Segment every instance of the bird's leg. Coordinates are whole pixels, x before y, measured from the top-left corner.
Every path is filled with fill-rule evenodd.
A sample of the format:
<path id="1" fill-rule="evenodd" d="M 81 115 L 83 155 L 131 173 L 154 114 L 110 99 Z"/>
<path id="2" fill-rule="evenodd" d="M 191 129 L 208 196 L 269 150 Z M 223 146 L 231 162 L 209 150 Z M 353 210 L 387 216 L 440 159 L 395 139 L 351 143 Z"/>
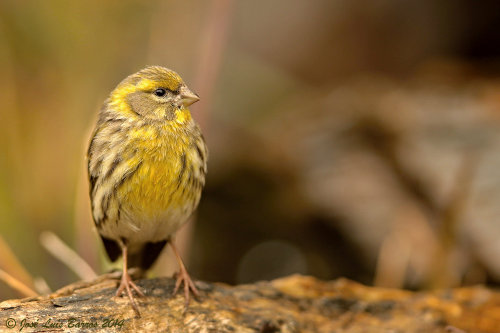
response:
<path id="1" fill-rule="evenodd" d="M 191 279 L 188 273 L 177 249 L 173 241 L 168 242 L 171 246 L 178 262 L 180 270 L 177 276 L 175 287 L 173 294 L 176 294 L 181 284 L 184 283 L 185 308 L 186 309 L 188 308 L 190 297 L 190 289 L 197 298 L 199 293 L 195 285 Z"/>
<path id="2" fill-rule="evenodd" d="M 139 288 L 132 280 L 127 270 L 127 245 L 121 240 L 118 241 L 122 250 L 123 264 L 123 270 L 120 284 L 115 295 L 116 296 L 120 296 L 125 290 L 128 296 L 133 309 L 140 318 L 140 314 L 139 309 L 135 300 L 132 293 L 131 287 L 136 291 L 139 296 L 145 296 L 143 292 Z"/>

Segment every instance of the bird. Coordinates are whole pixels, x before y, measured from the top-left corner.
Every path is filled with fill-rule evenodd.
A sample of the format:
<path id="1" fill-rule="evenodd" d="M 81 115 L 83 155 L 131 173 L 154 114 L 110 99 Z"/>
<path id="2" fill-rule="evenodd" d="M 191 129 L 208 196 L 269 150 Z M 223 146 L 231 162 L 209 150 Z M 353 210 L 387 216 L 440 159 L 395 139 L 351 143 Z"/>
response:
<path id="1" fill-rule="evenodd" d="M 183 284 L 186 310 L 189 304 L 190 291 L 197 297 L 199 293 L 184 264 L 174 241 L 174 235 L 193 213 L 199 204 L 207 170 L 208 150 L 202 132 L 192 117 L 188 107 L 199 100 L 199 96 L 190 89 L 176 72 L 163 66 L 149 66 L 123 79 L 110 94 L 101 107 L 87 152 L 88 175 L 92 217 L 109 259 L 114 262 L 121 256 L 123 260 L 121 279 L 115 296 L 127 295 L 135 312 L 140 316 L 140 312 L 132 291 L 143 297 L 143 292 L 132 280 L 127 268 L 137 267 L 142 274 L 152 266 L 165 246 L 170 244 L 179 266 L 174 291 L 174 295 Z"/>

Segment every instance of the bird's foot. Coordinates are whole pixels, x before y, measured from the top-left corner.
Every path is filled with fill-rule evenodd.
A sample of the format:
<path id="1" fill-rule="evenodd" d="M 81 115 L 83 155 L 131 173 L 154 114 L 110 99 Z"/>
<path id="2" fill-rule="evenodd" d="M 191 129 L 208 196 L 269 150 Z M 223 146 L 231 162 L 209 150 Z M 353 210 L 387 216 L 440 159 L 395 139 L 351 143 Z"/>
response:
<path id="1" fill-rule="evenodd" d="M 136 291 L 136 292 L 139 296 L 144 297 L 145 295 L 140 289 L 132 280 L 130 276 L 126 270 L 125 270 L 122 275 L 120 284 L 115 295 L 116 296 L 118 297 L 122 295 L 122 293 L 126 291 L 132 307 L 136 313 L 139 318 L 140 316 L 140 312 L 138 306 L 132 293 L 132 289 Z"/>
<path id="2" fill-rule="evenodd" d="M 182 283 L 183 285 L 184 283 L 184 287 L 185 307 L 184 312 L 186 311 L 189 305 L 190 297 L 190 291 L 194 294 L 195 298 L 199 296 L 199 293 L 194 283 L 190 277 L 186 269 L 182 266 L 178 274 L 177 272 L 177 274 L 175 288 L 174 287 L 173 295 L 175 295 L 178 291 Z"/>

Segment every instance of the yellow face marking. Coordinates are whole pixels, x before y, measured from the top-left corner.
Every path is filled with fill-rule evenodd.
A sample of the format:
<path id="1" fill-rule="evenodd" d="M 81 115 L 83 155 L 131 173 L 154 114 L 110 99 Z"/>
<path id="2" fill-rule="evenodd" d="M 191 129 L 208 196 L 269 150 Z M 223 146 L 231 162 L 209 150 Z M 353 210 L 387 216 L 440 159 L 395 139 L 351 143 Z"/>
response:
<path id="1" fill-rule="evenodd" d="M 184 108 L 182 108 L 177 110 L 176 111 L 175 116 L 176 114 L 175 122 L 179 124 L 184 124 L 192 120 L 191 115 L 188 109 Z"/>
<path id="2" fill-rule="evenodd" d="M 138 90 L 148 91 L 152 91 L 157 88 L 165 88 L 173 91 L 177 90 L 182 82 L 181 78 L 174 75 L 167 75 L 165 79 L 160 81 L 153 80 L 147 79 L 142 79 L 136 86 Z"/>
<path id="3" fill-rule="evenodd" d="M 110 106 L 114 107 L 118 111 L 123 112 L 129 115 L 136 115 L 131 109 L 129 105 L 126 100 L 126 96 L 134 92 L 138 89 L 134 85 L 130 85 L 119 88 L 121 89 L 115 89 L 112 93 L 110 97 Z"/>

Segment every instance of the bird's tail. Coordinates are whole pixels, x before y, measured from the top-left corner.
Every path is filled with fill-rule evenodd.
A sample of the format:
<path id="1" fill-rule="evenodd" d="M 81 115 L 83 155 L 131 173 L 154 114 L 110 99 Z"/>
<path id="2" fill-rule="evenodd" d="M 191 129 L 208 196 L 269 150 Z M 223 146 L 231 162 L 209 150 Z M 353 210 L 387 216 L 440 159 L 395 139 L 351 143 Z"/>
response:
<path id="1" fill-rule="evenodd" d="M 163 240 L 165 241 L 155 242 L 156 243 L 149 242 L 144 245 L 140 250 L 132 253 L 128 253 L 127 259 L 128 263 L 128 268 L 134 267 L 139 268 L 144 272 L 148 270 L 154 263 L 167 243 L 168 243 L 168 240 Z M 119 245 L 115 240 L 104 237 L 101 237 L 108 256 L 112 262 L 116 261 L 120 257 L 122 253 L 121 249 Z"/>

